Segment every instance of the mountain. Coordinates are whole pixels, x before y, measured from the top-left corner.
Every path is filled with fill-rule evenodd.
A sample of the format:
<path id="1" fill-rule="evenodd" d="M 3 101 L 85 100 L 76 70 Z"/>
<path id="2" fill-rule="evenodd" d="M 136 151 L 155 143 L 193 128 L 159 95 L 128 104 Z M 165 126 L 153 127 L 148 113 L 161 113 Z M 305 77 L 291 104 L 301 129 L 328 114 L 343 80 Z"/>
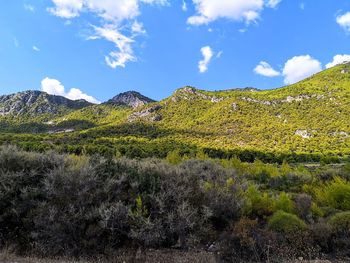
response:
<path id="1" fill-rule="evenodd" d="M 59 96 L 50 95 L 44 92 L 38 91 L 26 91 L 13 94 L 0 96 L 0 116 L 12 115 L 23 115 L 25 114 L 34 116 L 40 114 L 56 114 L 66 112 L 70 110 L 75 110 L 83 108 L 92 105 L 92 104 L 84 100 L 79 100 L 75 101 Z"/>
<path id="2" fill-rule="evenodd" d="M 293 85 L 271 90 L 259 90 L 251 88 L 219 91 L 207 91 L 189 87 L 178 89 L 169 97 L 157 102 L 147 98 L 136 92 L 128 92 L 117 96 L 105 104 L 93 106 L 71 111 L 66 114 L 54 114 L 49 121 L 57 126 L 76 131 L 62 140 L 59 134 L 20 137 L 21 142 L 16 142 L 19 136 L 4 134 L 0 136 L 0 141 L 27 144 L 39 140 L 41 144 L 50 148 L 57 145 L 77 154 L 84 149 L 85 152 L 118 152 L 131 157 L 166 156 L 168 152 L 178 149 L 181 153 L 191 156 L 200 149 L 211 155 L 218 157 L 238 155 L 250 160 L 256 158 L 271 160 L 290 158 L 313 161 L 322 156 L 336 156 L 342 158 L 350 155 L 350 64 L 343 64 L 319 73 Z M 41 108 L 33 104 L 25 109 L 30 112 L 42 112 Z M 35 120 L 29 119 L 17 121 L 21 123 Z M 47 128 L 35 131 L 47 132 Z"/>
<path id="3" fill-rule="evenodd" d="M 145 96 L 144 96 L 138 92 L 134 91 L 127 91 L 129 92 L 122 93 L 117 95 L 107 102 L 107 104 L 112 104 L 121 106 L 125 106 L 135 108 L 151 103 L 155 101 Z"/>

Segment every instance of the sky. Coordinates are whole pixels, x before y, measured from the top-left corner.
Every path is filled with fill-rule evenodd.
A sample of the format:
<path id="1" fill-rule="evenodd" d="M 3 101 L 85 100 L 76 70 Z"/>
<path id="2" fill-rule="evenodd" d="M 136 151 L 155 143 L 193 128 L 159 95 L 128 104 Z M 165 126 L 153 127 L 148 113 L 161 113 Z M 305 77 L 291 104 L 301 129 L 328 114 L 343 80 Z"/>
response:
<path id="1" fill-rule="evenodd" d="M 248 87 L 270 89 L 292 84 L 320 71 L 346 61 L 350 61 L 350 0 L 181 0 L 14 0 L 3 1 L 0 11 L 0 94 L 9 94 L 26 90 L 39 90 L 73 99 L 84 99 L 96 103 L 103 102 L 122 92 L 134 90 L 154 99 L 160 100 L 171 95 L 176 89 L 188 85 L 207 90 L 217 90 Z"/>

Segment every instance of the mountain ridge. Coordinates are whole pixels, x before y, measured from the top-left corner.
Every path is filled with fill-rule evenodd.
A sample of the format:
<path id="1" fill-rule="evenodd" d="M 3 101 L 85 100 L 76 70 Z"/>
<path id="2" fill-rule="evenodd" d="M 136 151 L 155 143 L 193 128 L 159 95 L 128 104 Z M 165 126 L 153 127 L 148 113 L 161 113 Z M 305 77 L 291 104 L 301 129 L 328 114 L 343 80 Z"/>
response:
<path id="1" fill-rule="evenodd" d="M 319 73 L 293 85 L 271 90 L 257 90 L 252 88 L 217 91 L 205 91 L 188 86 L 178 89 L 170 96 L 158 102 L 151 100 L 138 105 L 133 103 L 134 93 L 117 96 L 117 103 L 106 103 L 99 105 L 93 105 L 61 114 L 53 114 L 43 119 L 13 119 L 8 122 L 6 128 L 16 123 L 17 127 L 29 122 L 37 123 L 40 128 L 34 130 L 45 135 L 49 131 L 54 131 L 63 126 L 74 133 L 65 138 L 66 143 L 74 144 L 78 147 L 84 148 L 88 145 L 96 147 L 106 147 L 124 153 L 136 147 L 139 156 L 163 156 L 178 146 L 183 154 L 196 148 L 214 149 L 210 151 L 228 151 L 236 149 L 251 151 L 297 154 L 329 154 L 342 156 L 350 154 L 350 64 L 343 64 Z M 56 140 L 62 143 L 59 136 L 53 135 L 47 139 L 49 143 Z M 10 132 L 10 128 L 0 131 Z M 19 127 L 15 132 L 22 132 Z M 31 130 L 22 130 L 27 133 Z M 86 140 L 80 140 L 83 136 Z"/>
<path id="2" fill-rule="evenodd" d="M 34 90 L 29 90 L 21 92 L 0 96 L 0 115 L 5 116 L 5 115 L 38 114 L 55 114 L 63 112 L 67 109 L 75 110 L 92 105 L 93 104 L 83 100 L 71 100 L 64 97 L 63 96 L 51 95 L 45 92 Z"/>

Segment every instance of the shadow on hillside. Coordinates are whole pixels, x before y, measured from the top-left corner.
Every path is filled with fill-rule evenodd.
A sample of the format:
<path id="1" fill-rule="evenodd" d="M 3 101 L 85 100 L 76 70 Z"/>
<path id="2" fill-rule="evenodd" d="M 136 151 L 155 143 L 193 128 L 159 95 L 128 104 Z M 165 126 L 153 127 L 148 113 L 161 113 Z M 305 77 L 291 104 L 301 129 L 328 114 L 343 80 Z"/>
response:
<path id="1" fill-rule="evenodd" d="M 62 122 L 57 125 L 51 125 L 39 122 L 18 123 L 6 121 L 0 121 L 0 132 L 7 133 L 44 133 L 61 131 L 68 130 L 82 130 L 92 128 L 96 126 L 94 123 L 88 121 L 82 120 L 71 120 Z"/>
<path id="2" fill-rule="evenodd" d="M 213 132 L 207 132 L 194 130 L 184 129 L 172 129 L 162 128 L 156 125 L 149 124 L 138 122 L 140 123 L 128 123 L 119 125 L 107 126 L 101 127 L 87 131 L 86 135 L 90 137 L 97 137 L 120 136 L 127 136 L 144 137 L 150 139 L 161 138 L 174 135 L 193 136 L 202 136 L 200 137 L 209 136 L 223 136 L 228 135 L 227 133 Z"/>

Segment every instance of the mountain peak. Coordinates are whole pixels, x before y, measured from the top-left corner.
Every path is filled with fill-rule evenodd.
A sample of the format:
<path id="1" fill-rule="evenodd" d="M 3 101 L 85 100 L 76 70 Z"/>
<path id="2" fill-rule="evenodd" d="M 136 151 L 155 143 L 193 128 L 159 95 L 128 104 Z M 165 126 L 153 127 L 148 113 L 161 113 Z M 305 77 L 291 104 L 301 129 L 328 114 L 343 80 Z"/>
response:
<path id="1" fill-rule="evenodd" d="M 20 92 L 8 95 L 0 96 L 0 115 L 4 116 L 7 115 L 37 114 L 55 114 L 67 110 L 71 110 L 80 109 L 92 105 L 92 104 L 84 100 L 80 100 L 74 101 L 61 96 L 51 95 L 45 92 L 34 90 L 28 90 L 26 91 Z"/>
<path id="2" fill-rule="evenodd" d="M 149 98 L 136 91 L 128 91 L 119 94 L 107 102 L 109 104 L 113 104 L 121 106 L 126 106 L 134 108 L 145 105 L 156 101 L 154 100 Z"/>

